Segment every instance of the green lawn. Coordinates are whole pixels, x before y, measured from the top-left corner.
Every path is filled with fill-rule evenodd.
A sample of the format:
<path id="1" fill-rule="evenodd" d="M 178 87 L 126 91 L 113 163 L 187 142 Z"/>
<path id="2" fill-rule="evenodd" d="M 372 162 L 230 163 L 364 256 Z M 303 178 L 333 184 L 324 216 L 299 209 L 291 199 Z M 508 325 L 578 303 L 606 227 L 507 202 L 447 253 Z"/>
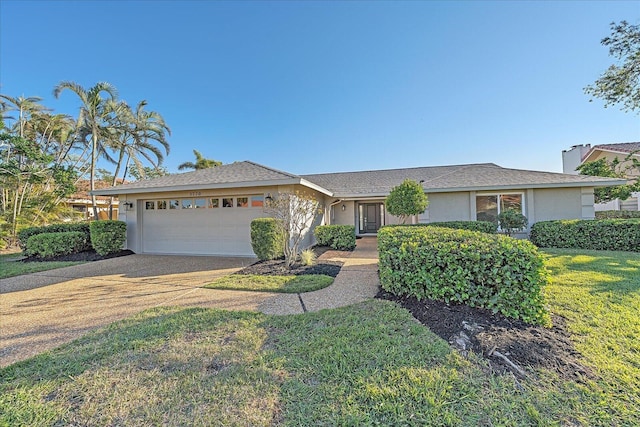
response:
<path id="1" fill-rule="evenodd" d="M 324 288 L 332 284 L 334 279 L 330 276 L 322 275 L 279 276 L 249 275 L 242 275 L 238 274 L 223 277 L 205 286 L 206 288 L 217 289 L 272 292 L 289 293 L 299 293 L 312 291 Z"/>
<path id="2" fill-rule="evenodd" d="M 8 254 L 0 255 L 0 279 L 10 277 L 16 276 L 59 268 L 74 265 L 81 264 L 81 262 L 33 262 L 25 263 L 15 260 L 21 257 L 23 254 L 18 253 L 16 254 Z"/>
<path id="3" fill-rule="evenodd" d="M 447 343 L 413 320 L 408 312 L 387 301 L 375 300 L 340 309 L 280 317 L 255 313 L 200 309 L 156 308 L 112 325 L 51 352 L 0 370 L 0 425 L 314 425 L 459 425 L 464 426 L 637 425 L 640 411 L 639 285 L 640 258 L 638 254 L 558 250 L 547 251 L 553 282 L 547 291 L 551 310 L 567 317 L 584 360 L 601 378 L 580 383 L 560 380 L 550 372 L 539 371 L 526 381 L 488 373 L 481 359 L 464 360 Z"/>
<path id="4" fill-rule="evenodd" d="M 622 412 L 626 411 L 625 405 L 640 415 L 640 254 L 627 252 L 590 251 L 565 249 L 547 249 L 548 265 L 552 273 L 552 284 L 546 292 L 552 311 L 567 318 L 577 350 L 582 354 L 587 364 L 593 367 L 602 379 L 598 385 L 605 396 L 615 397 L 607 401 Z M 640 425 L 640 416 L 636 416 L 635 425 Z"/>

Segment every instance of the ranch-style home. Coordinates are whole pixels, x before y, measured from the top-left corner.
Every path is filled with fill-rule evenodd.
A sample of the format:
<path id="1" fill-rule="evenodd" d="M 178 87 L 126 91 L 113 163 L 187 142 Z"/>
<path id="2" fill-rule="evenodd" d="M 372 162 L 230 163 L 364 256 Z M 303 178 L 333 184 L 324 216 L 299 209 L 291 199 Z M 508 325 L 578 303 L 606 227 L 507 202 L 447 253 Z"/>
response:
<path id="1" fill-rule="evenodd" d="M 267 216 L 264 210 L 265 201 L 281 192 L 307 192 L 318 199 L 323 209 L 309 230 L 320 224 L 342 224 L 355 225 L 357 235 L 375 234 L 381 226 L 398 223 L 398 218 L 386 213 L 384 201 L 392 188 L 409 179 L 419 182 L 428 196 L 429 206 L 425 212 L 408 220 L 414 223 L 459 220 L 494 220 L 502 210 L 514 208 L 521 210 L 531 224 L 541 220 L 564 219 L 594 219 L 594 187 L 617 185 L 625 182 L 617 179 L 503 168 L 492 163 L 305 175 L 297 175 L 277 170 L 249 161 L 241 161 L 213 168 L 166 176 L 93 191 L 96 195 L 120 197 L 119 219 L 127 223 L 127 247 L 136 253 L 253 256 L 250 240 L 250 223 L 255 218 Z M 313 234 L 309 232 L 305 242 L 307 246 L 313 244 Z"/>

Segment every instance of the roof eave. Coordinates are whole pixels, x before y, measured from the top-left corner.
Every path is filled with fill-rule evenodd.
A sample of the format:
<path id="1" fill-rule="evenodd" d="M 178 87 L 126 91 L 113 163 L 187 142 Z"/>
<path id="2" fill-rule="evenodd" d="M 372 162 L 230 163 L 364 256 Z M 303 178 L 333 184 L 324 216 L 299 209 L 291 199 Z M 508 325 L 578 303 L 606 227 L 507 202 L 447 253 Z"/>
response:
<path id="1" fill-rule="evenodd" d="M 640 153 L 636 152 L 622 151 L 618 150 L 606 149 L 596 146 L 589 151 L 587 153 L 581 161 L 581 163 L 585 163 L 591 161 L 592 157 L 598 157 L 593 155 L 598 152 L 604 152 L 614 154 L 618 154 L 626 156 L 624 157 L 631 155 L 636 156 L 640 156 Z"/>
<path id="2" fill-rule="evenodd" d="M 99 190 L 95 190 L 89 194 L 100 195 L 138 194 L 185 191 L 216 189 L 238 188 L 257 187 L 263 187 L 285 185 L 300 184 L 301 179 L 297 178 L 290 178 L 292 179 L 272 180 L 250 181 L 243 182 L 225 183 L 192 184 L 152 187 L 122 188 L 117 186 L 107 189 Z"/>
<path id="3" fill-rule="evenodd" d="M 445 192 L 476 191 L 518 190 L 525 189 L 567 188 L 594 187 L 606 187 L 626 184 L 626 180 L 614 179 L 616 180 L 600 181 L 572 182 L 562 183 L 513 184 L 494 186 L 479 186 L 427 189 L 424 191 L 428 193 Z"/>
<path id="4" fill-rule="evenodd" d="M 326 189 L 303 178 L 299 179 L 299 184 L 307 187 L 317 191 L 328 196 L 332 196 L 335 194 L 329 190 Z"/>
<path id="5" fill-rule="evenodd" d="M 486 191 L 536 189 L 551 188 L 568 188 L 591 187 L 606 187 L 626 184 L 627 180 L 617 179 L 602 181 L 568 182 L 564 183 L 513 184 L 493 186 L 479 186 L 457 187 L 425 188 L 425 193 L 465 192 L 468 191 Z M 333 196 L 342 199 L 350 199 L 354 200 L 372 198 L 386 197 L 390 193 L 342 193 L 336 192 Z"/>

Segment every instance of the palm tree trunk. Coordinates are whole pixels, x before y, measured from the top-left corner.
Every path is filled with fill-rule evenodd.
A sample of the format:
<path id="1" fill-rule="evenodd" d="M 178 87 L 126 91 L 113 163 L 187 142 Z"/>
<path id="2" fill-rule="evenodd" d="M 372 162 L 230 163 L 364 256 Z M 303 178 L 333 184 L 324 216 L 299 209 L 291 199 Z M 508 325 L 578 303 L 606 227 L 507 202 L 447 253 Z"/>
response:
<path id="1" fill-rule="evenodd" d="M 123 146 L 120 150 L 117 164 L 115 170 L 112 183 L 112 186 L 116 186 L 118 177 L 122 163 L 123 159 L 124 159 L 125 149 Z M 109 219 L 112 220 L 113 218 L 113 206 L 115 199 L 112 195 L 110 198 L 109 213 Z"/>
<path id="2" fill-rule="evenodd" d="M 97 139 L 98 137 L 96 128 L 92 133 L 92 151 L 91 155 L 90 176 L 90 187 L 92 206 L 93 211 L 94 215 L 94 220 L 98 220 L 98 216 L 97 203 L 96 196 L 92 193 L 95 189 L 95 172 L 97 152 Z"/>

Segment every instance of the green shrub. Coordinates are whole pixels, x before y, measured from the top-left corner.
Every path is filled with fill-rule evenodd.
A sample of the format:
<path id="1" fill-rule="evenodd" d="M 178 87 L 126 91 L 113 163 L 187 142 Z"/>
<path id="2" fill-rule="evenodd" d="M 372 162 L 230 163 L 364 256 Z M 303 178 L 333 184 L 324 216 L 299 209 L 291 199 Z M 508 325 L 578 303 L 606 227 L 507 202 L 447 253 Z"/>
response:
<path id="1" fill-rule="evenodd" d="M 595 214 L 596 219 L 625 219 L 640 218 L 640 211 L 621 211 L 612 210 L 608 211 L 596 211 Z"/>
<path id="2" fill-rule="evenodd" d="M 284 234 L 276 219 L 272 218 L 256 218 L 251 223 L 251 242 L 253 250 L 259 260 L 268 260 L 280 258 L 284 256 Z"/>
<path id="3" fill-rule="evenodd" d="M 422 224 L 418 224 L 416 225 L 432 226 L 443 227 L 448 228 L 482 232 L 491 234 L 495 234 L 497 231 L 497 226 L 495 223 L 488 221 L 448 221 L 446 222 L 437 222 Z"/>
<path id="4" fill-rule="evenodd" d="M 604 219 L 602 220 L 565 220 L 545 221 L 534 223 L 531 229 L 530 240 L 538 247 L 570 248 L 600 250 L 632 251 L 640 252 L 640 219 Z"/>
<path id="5" fill-rule="evenodd" d="M 353 250 L 356 245 L 355 226 L 347 225 L 324 225 L 315 227 L 314 234 L 319 246 L 327 246 L 337 250 Z"/>
<path id="6" fill-rule="evenodd" d="M 76 231 L 66 232 L 43 233 L 35 234 L 28 238 L 25 253 L 26 255 L 41 258 L 47 258 L 80 252 L 86 248 L 87 244 L 87 237 L 85 233 Z"/>
<path id="7" fill-rule="evenodd" d="M 66 223 L 54 224 L 46 226 L 25 228 L 18 233 L 18 237 L 19 245 L 24 252 L 27 248 L 28 244 L 28 239 L 32 236 L 39 234 L 46 233 L 75 232 L 83 232 L 86 236 L 86 246 L 81 250 L 87 250 L 91 248 L 90 241 L 90 232 L 89 223 L 85 222 L 80 223 Z"/>
<path id="8" fill-rule="evenodd" d="M 123 247 L 126 237 L 126 223 L 122 221 L 112 220 L 99 220 L 90 223 L 91 243 L 95 251 L 100 255 L 104 256 L 113 253 L 119 252 Z"/>
<path id="9" fill-rule="evenodd" d="M 407 226 L 418 227 L 425 227 L 432 226 L 448 228 L 482 232 L 490 234 L 495 234 L 497 231 L 497 224 L 489 221 L 447 221 L 443 222 L 437 222 L 402 225 L 404 224 L 385 226 L 388 227 L 403 227 Z"/>
<path id="10" fill-rule="evenodd" d="M 501 230 L 505 233 L 510 236 L 516 232 L 524 230 L 528 226 L 528 221 L 526 217 L 520 212 L 513 210 L 507 210 L 498 214 L 498 220 Z"/>
<path id="11" fill-rule="evenodd" d="M 470 306 L 485 308 L 512 318 L 521 319 L 526 322 L 537 324 L 549 322 L 549 316 L 544 307 L 542 287 L 547 284 L 548 278 L 542 257 L 530 242 L 503 236 L 464 230 L 457 230 L 439 227 L 383 227 L 378 233 L 380 281 L 384 289 L 398 295 L 411 295 L 421 300 L 426 298 L 466 304 Z"/>

